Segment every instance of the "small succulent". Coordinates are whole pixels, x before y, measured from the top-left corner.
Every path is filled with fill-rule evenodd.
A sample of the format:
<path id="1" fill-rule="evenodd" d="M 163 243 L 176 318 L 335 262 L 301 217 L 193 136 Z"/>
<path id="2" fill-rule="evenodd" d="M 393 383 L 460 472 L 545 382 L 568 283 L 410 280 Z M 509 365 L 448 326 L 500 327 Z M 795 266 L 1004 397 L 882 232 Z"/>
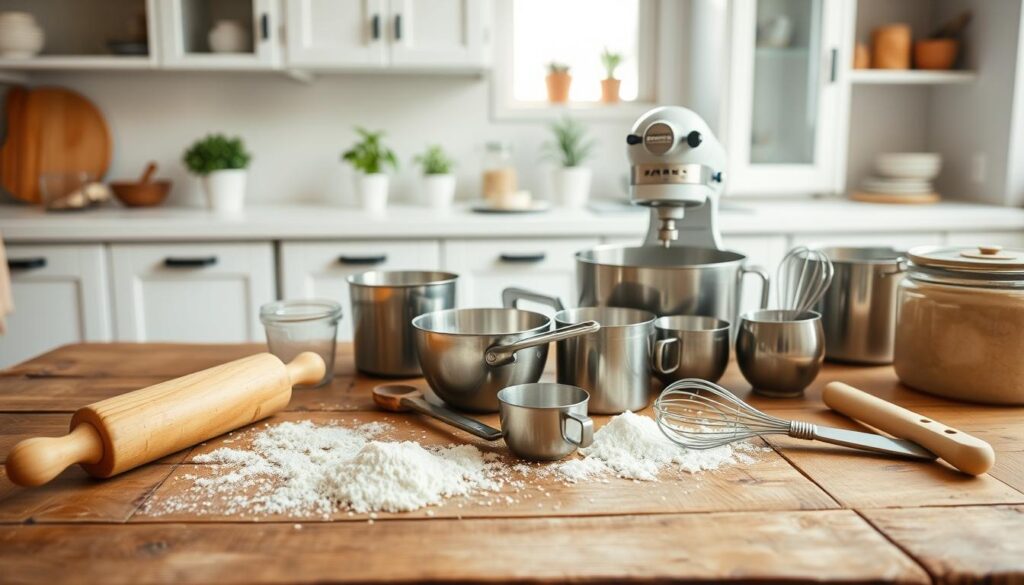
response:
<path id="1" fill-rule="evenodd" d="M 430 145 L 423 153 L 414 157 L 414 163 L 421 165 L 425 174 L 430 175 L 438 175 L 449 174 L 455 165 L 454 160 L 448 156 L 440 145 Z"/>
<path id="2" fill-rule="evenodd" d="M 354 128 L 362 139 L 351 148 L 342 154 L 342 160 L 349 162 L 354 168 L 366 174 L 374 174 L 382 172 L 384 167 L 389 166 L 394 169 L 398 169 L 398 161 L 394 152 L 382 144 L 383 132 L 372 132 L 360 127 Z"/>
<path id="3" fill-rule="evenodd" d="M 250 153 L 246 151 L 244 144 L 239 137 L 229 138 L 221 134 L 211 134 L 202 139 L 197 141 L 184 152 L 183 160 L 188 169 L 195 174 L 204 176 L 218 170 L 235 169 L 243 169 L 247 167 L 251 159 Z"/>
<path id="4" fill-rule="evenodd" d="M 546 143 L 544 147 L 547 157 L 558 162 L 564 167 L 577 167 L 591 157 L 595 142 L 587 137 L 586 126 L 567 116 L 551 125 L 551 130 L 554 136 L 554 141 Z"/>
<path id="5" fill-rule="evenodd" d="M 606 46 L 601 54 L 601 61 L 606 71 L 607 79 L 615 79 L 615 71 L 621 63 L 623 59 L 623 55 L 620 53 L 612 53 Z"/>
<path id="6" fill-rule="evenodd" d="M 549 74 L 568 74 L 571 69 L 569 65 L 563 63 L 557 62 L 551 62 L 548 64 Z"/>

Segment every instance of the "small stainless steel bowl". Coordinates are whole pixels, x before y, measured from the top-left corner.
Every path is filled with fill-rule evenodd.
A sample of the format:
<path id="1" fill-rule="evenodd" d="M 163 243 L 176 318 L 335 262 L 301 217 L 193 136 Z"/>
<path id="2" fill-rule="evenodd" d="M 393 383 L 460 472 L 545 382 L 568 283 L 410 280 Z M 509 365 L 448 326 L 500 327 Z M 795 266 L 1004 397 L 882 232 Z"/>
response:
<path id="1" fill-rule="evenodd" d="M 813 381 L 819 372 L 824 358 L 824 337 L 820 314 L 812 311 L 800 313 L 787 310 L 761 310 L 744 314 L 740 318 L 736 343 L 736 356 L 742 374 L 757 393 L 777 397 L 799 396 Z"/>
<path id="2" fill-rule="evenodd" d="M 730 322 L 712 317 L 687 315 L 672 315 L 658 318 L 654 323 L 655 335 L 653 362 L 653 371 L 664 384 L 687 378 L 697 378 L 713 382 L 719 381 L 728 364 L 730 339 Z"/>

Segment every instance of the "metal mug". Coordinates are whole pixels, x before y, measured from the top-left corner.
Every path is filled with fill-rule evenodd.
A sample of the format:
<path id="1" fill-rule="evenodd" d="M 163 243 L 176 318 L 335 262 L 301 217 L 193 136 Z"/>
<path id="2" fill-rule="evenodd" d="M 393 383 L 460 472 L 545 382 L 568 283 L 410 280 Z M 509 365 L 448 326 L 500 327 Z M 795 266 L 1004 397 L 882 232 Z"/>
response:
<path id="1" fill-rule="evenodd" d="M 743 314 L 740 319 L 736 344 L 736 357 L 742 374 L 757 393 L 774 397 L 787 397 L 800 396 L 804 390 L 815 378 L 820 370 L 824 358 L 825 346 L 820 314 L 812 311 L 800 313 L 788 310 L 761 310 Z"/>
<path id="2" fill-rule="evenodd" d="M 593 421 L 587 416 L 589 395 L 581 388 L 569 385 L 550 383 L 528 383 L 506 387 L 498 393 L 500 423 L 505 442 L 512 453 L 524 459 L 537 460 L 559 460 L 572 453 L 578 447 L 588 447 L 593 441 Z"/>
<path id="3" fill-rule="evenodd" d="M 724 372 L 729 361 L 730 329 L 730 322 L 711 317 L 682 315 L 659 317 L 654 323 L 655 339 L 653 358 L 653 368 L 657 377 L 665 384 L 687 378 L 697 378 L 713 382 L 719 381 Z"/>
<path id="4" fill-rule="evenodd" d="M 416 377 L 422 375 L 416 351 L 412 320 L 421 314 L 454 308 L 456 299 L 456 274 L 436 271 L 371 271 L 350 276 L 348 280 L 351 297 L 356 369 L 372 375 L 387 377 Z"/>

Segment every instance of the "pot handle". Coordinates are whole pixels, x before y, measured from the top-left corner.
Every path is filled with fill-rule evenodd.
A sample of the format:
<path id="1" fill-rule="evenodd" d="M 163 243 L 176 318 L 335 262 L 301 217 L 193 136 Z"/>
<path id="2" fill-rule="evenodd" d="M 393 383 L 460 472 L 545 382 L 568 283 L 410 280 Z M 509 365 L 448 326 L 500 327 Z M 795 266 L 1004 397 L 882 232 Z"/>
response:
<path id="1" fill-rule="evenodd" d="M 766 309 L 768 305 L 770 289 L 770 277 L 767 271 L 763 268 L 759 266 L 742 266 L 740 269 L 740 279 L 749 274 L 753 274 L 757 276 L 761 279 L 762 284 L 761 288 L 760 309 Z"/>
<path id="2" fill-rule="evenodd" d="M 521 350 L 561 340 L 596 332 L 600 329 L 600 324 L 595 321 L 587 321 L 581 323 L 523 338 L 508 344 L 496 344 L 485 350 L 484 359 L 487 365 L 493 367 L 507 365 L 516 361 L 515 353 Z"/>
<path id="3" fill-rule="evenodd" d="M 562 420 L 562 435 L 565 440 L 579 447 L 587 447 L 591 445 L 593 440 L 593 422 L 590 417 L 571 412 L 564 412 Z M 579 426 L 579 441 L 572 437 L 566 432 L 570 422 L 571 421 Z"/>
<path id="4" fill-rule="evenodd" d="M 502 305 L 506 308 L 518 308 L 518 301 L 525 300 L 545 305 L 552 307 L 556 311 L 561 311 L 565 309 L 564 305 L 559 297 L 547 295 L 525 289 L 514 287 L 507 287 L 502 292 Z"/>
<path id="5" fill-rule="evenodd" d="M 674 337 L 672 338 L 657 340 L 654 347 L 655 360 L 654 358 L 654 368 L 658 373 L 665 374 L 670 374 L 674 372 L 678 369 L 681 356 L 681 349 L 678 351 L 676 363 L 671 368 L 667 368 L 664 364 L 666 355 L 666 350 L 670 345 L 679 344 L 679 339 Z"/>
<path id="6" fill-rule="evenodd" d="M 886 278 L 899 275 L 905 273 L 908 269 L 908 261 L 906 257 L 901 256 L 896 259 L 894 266 L 891 269 L 878 271 L 878 275 L 882 278 Z"/>

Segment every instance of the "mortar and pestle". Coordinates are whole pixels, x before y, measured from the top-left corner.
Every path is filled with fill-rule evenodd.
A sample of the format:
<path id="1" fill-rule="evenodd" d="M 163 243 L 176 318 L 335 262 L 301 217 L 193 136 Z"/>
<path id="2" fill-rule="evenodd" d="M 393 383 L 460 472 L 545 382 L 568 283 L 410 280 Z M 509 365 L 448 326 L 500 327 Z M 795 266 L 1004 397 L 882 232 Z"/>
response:
<path id="1" fill-rule="evenodd" d="M 155 206 L 161 204 L 167 196 L 171 187 L 171 180 L 151 180 L 157 169 L 157 164 L 151 161 L 147 165 L 139 181 L 119 181 L 111 182 L 110 186 L 116 197 L 127 207 L 142 207 Z"/>

